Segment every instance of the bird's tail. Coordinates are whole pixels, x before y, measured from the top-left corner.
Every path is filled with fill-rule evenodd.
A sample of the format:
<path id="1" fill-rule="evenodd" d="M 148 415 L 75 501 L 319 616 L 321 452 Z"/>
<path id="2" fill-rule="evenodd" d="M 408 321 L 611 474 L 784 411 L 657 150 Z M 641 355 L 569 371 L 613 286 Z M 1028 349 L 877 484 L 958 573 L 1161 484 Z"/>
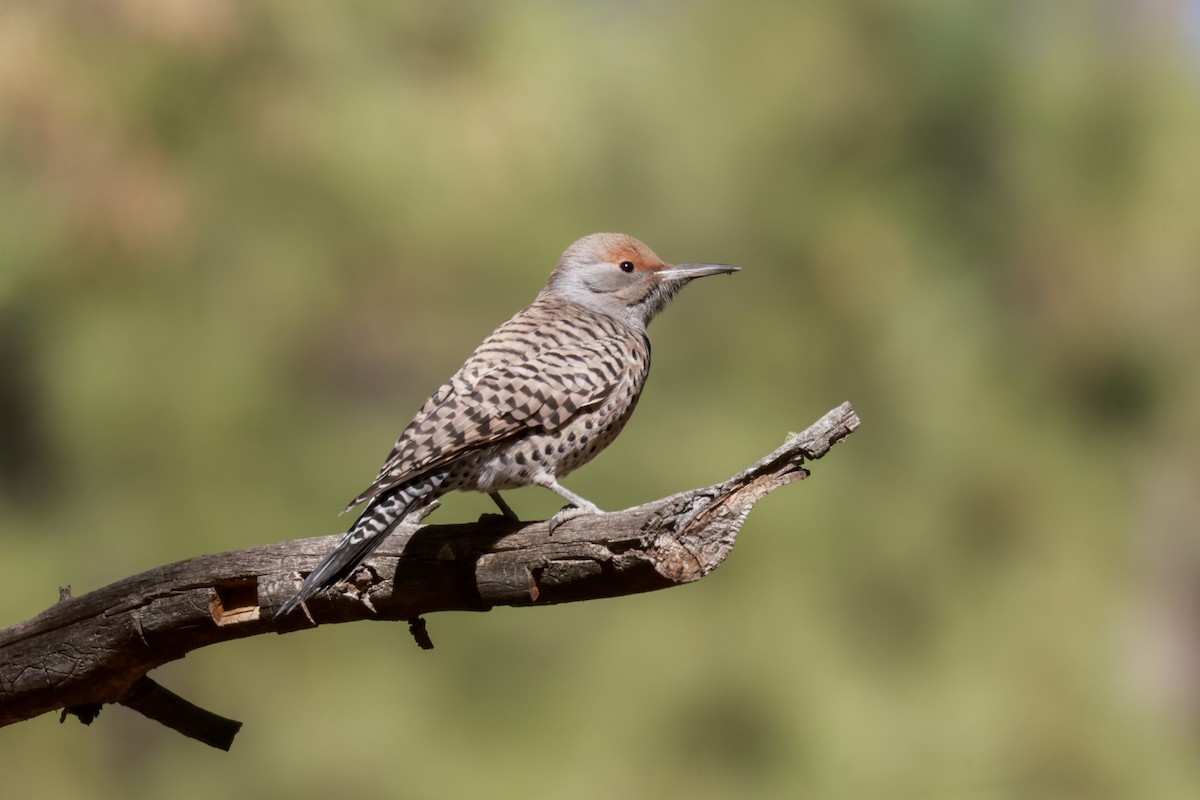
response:
<path id="1" fill-rule="evenodd" d="M 386 538 L 389 533 L 415 509 L 429 501 L 428 491 L 420 491 L 409 485 L 379 497 L 366 508 L 328 556 L 305 579 L 299 590 L 279 608 L 275 616 L 283 617 L 320 592 L 332 587 L 353 573 L 354 569 L 372 553 Z"/>

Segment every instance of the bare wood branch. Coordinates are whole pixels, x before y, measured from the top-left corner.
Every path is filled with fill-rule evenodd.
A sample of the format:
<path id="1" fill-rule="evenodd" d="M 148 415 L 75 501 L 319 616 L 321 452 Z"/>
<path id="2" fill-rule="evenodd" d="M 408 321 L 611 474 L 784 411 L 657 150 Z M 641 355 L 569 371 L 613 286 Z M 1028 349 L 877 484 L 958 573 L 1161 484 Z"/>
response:
<path id="1" fill-rule="evenodd" d="M 295 591 L 300 575 L 316 566 L 340 536 L 310 538 L 199 557 L 156 568 L 77 597 L 63 590 L 60 602 L 31 619 L 0 631 L 0 727 L 60 708 L 89 722 L 101 703 L 121 703 L 205 743 L 227 750 L 241 724 L 191 705 L 145 677 L 150 670 L 209 644 L 270 632 L 283 633 L 320 624 L 368 619 L 406 621 L 420 645 L 431 647 L 421 615 L 444 610 L 487 610 L 498 605 L 531 606 L 633 594 L 695 581 L 712 571 L 727 557 L 750 510 L 759 499 L 780 486 L 808 476 L 804 463 L 819 458 L 858 427 L 860 419 L 846 402 L 770 454 L 722 483 L 670 496 L 619 512 L 574 517 L 550 532 L 546 521 L 514 523 L 497 516 L 462 525 L 401 526 L 340 590 L 310 600 L 307 617 L 300 612 L 276 621 L 272 613 Z"/>

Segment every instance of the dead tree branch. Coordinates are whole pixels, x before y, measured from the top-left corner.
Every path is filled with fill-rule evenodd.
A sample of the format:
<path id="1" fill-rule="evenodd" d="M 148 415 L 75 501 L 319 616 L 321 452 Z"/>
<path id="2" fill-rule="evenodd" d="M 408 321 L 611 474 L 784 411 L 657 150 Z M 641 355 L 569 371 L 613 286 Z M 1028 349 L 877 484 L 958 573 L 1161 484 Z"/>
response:
<path id="1" fill-rule="evenodd" d="M 272 614 L 296 589 L 300 575 L 315 567 L 339 536 L 309 538 L 195 558 L 156 568 L 74 598 L 64 591 L 61 601 L 33 618 L 0 631 L 0 727 L 60 708 L 89 723 L 104 703 L 120 703 L 210 746 L 228 749 L 241 724 L 191 705 L 145 676 L 150 670 L 199 648 L 227 640 L 271 632 L 283 633 L 317 624 L 369 619 L 408 621 L 418 643 L 431 648 L 421 615 L 444 610 L 484 611 L 498 605 L 531 606 L 610 597 L 660 589 L 697 580 L 715 569 L 728 555 L 754 502 L 778 487 L 809 475 L 804 462 L 818 459 L 857 428 L 860 420 L 847 402 L 756 463 L 722 483 L 670 496 L 619 512 L 575 517 L 549 532 L 546 521 L 515 523 L 491 515 L 474 524 L 401 526 L 340 590 L 310 600 L 307 610 L 276 621 Z"/>

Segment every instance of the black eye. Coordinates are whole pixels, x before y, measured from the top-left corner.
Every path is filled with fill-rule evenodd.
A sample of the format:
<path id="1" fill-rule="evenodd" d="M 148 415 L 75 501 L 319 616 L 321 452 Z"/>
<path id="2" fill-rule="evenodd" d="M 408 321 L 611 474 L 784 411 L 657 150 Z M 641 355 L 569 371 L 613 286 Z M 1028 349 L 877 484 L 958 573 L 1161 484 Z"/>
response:
<path id="1" fill-rule="evenodd" d="M 620 262 L 619 267 L 623 272 L 627 273 L 631 273 L 635 268 L 634 262 L 627 260 Z"/>

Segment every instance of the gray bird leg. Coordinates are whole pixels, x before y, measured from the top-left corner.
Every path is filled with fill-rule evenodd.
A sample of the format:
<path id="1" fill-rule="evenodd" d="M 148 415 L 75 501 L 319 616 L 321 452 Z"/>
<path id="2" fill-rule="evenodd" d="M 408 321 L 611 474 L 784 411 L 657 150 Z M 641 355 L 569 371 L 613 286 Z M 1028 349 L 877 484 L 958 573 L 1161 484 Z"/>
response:
<path id="1" fill-rule="evenodd" d="M 559 484 L 552 475 L 544 473 L 534 475 L 532 482 L 536 485 L 550 489 L 568 501 L 582 513 L 603 513 L 601 509 L 591 502 Z"/>
<path id="2" fill-rule="evenodd" d="M 489 496 L 495 503 L 501 511 L 505 518 L 514 522 L 521 522 L 518 516 L 502 497 L 499 492 L 488 492 Z"/>

